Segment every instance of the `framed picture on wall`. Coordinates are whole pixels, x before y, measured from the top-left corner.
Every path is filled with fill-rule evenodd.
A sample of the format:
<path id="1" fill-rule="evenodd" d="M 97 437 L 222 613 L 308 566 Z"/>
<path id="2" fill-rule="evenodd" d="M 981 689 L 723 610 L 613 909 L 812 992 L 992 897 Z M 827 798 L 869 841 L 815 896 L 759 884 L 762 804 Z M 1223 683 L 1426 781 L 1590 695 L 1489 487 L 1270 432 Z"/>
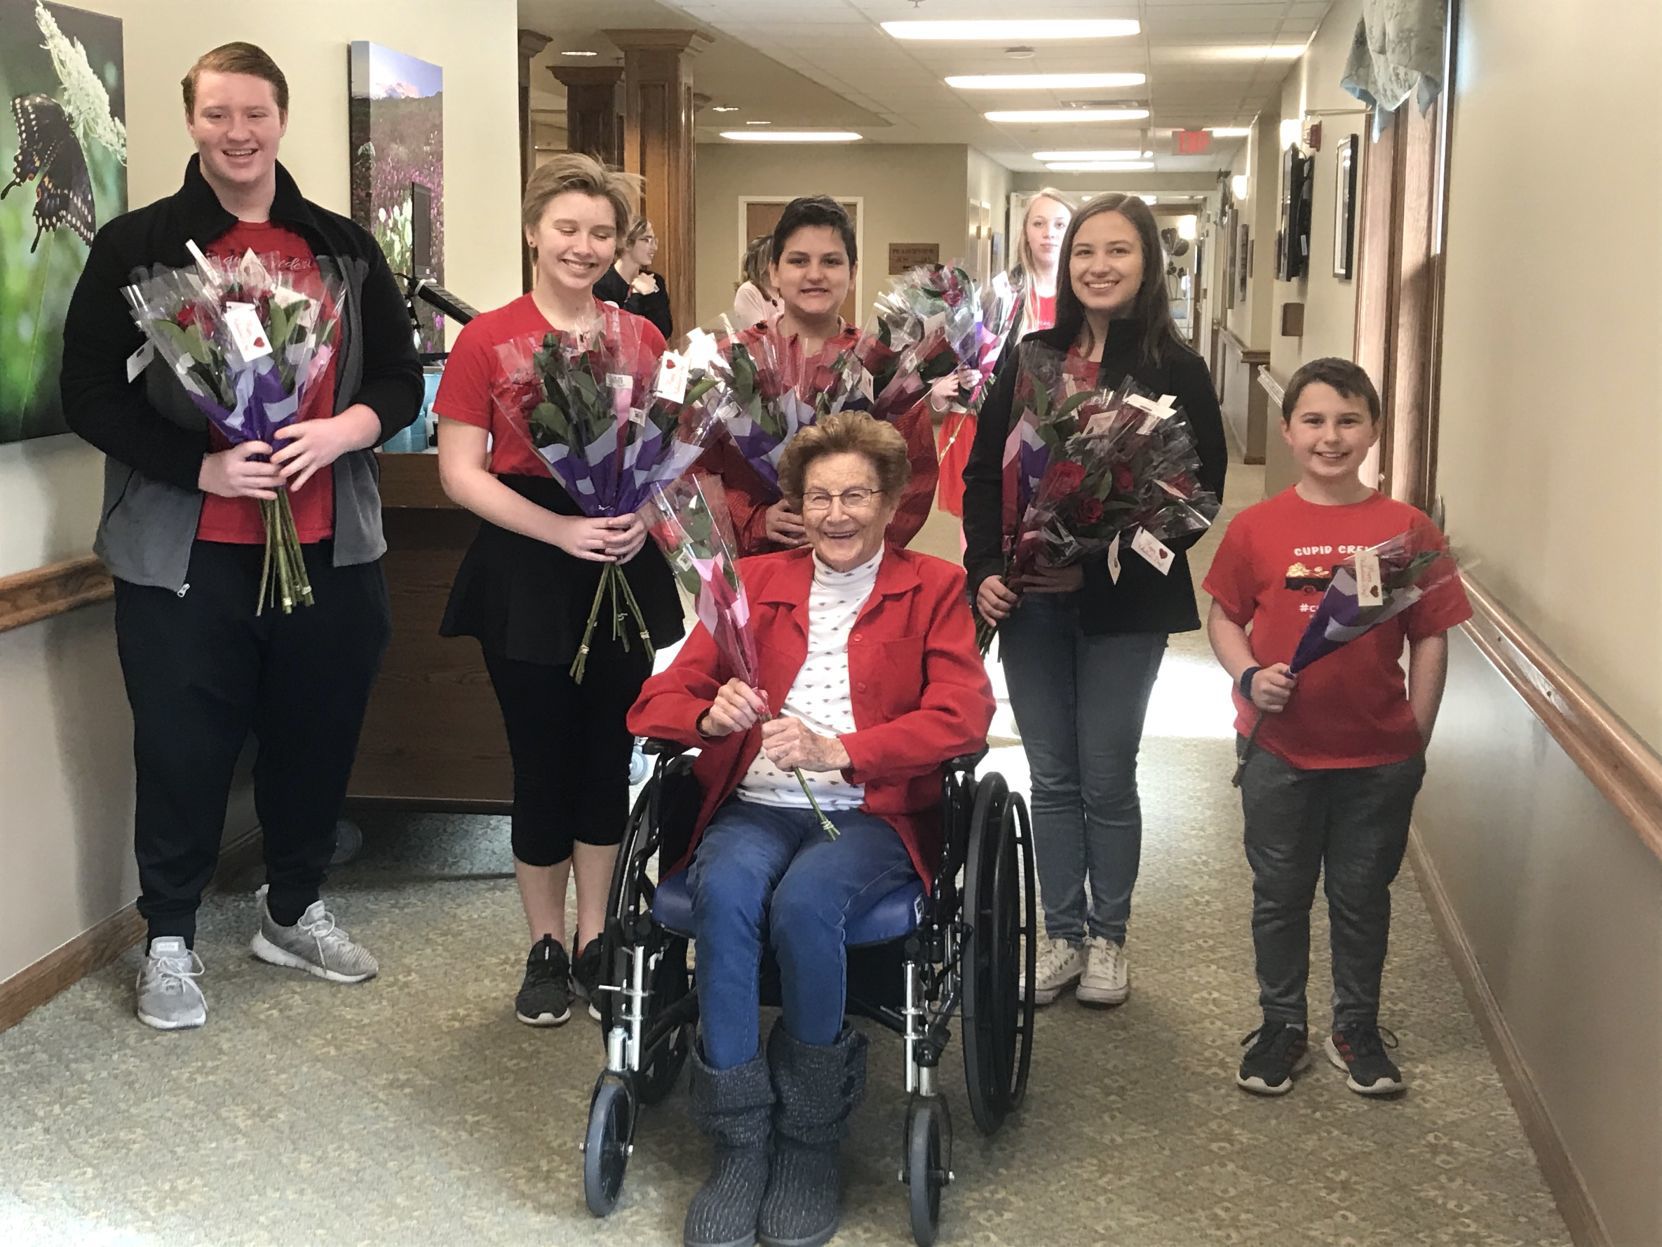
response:
<path id="1" fill-rule="evenodd" d="M 1242 302 L 1246 301 L 1251 267 L 1251 246 L 1250 227 L 1244 223 L 1238 227 L 1237 256 L 1237 299 Z"/>
<path id="2" fill-rule="evenodd" d="M 1358 177 L 1359 149 L 1359 135 L 1350 135 L 1341 142 L 1337 150 L 1335 209 L 1335 232 L 1333 276 L 1347 280 L 1353 278 L 1355 255 L 1355 200 Z"/>

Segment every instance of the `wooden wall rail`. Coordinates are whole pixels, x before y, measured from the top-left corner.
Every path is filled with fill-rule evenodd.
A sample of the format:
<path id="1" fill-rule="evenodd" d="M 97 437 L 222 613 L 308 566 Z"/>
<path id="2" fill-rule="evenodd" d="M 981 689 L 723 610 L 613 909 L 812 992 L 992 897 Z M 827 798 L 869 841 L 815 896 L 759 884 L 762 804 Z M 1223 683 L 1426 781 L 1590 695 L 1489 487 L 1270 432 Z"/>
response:
<path id="1" fill-rule="evenodd" d="M 1626 819 L 1653 853 L 1662 859 L 1662 759 L 1484 590 L 1468 576 L 1465 582 L 1475 615 L 1464 627 L 1479 648 L 1516 689 L 1580 769 Z"/>
<path id="2" fill-rule="evenodd" d="M 0 579 L 0 632 L 28 625 L 58 614 L 103 601 L 113 596 L 113 582 L 98 559 L 90 555 L 36 569 Z"/>
<path id="3" fill-rule="evenodd" d="M 1270 350 L 1249 348 L 1228 326 L 1220 326 L 1219 331 L 1221 336 L 1233 344 L 1245 363 L 1252 364 L 1267 365 L 1270 357 Z"/>

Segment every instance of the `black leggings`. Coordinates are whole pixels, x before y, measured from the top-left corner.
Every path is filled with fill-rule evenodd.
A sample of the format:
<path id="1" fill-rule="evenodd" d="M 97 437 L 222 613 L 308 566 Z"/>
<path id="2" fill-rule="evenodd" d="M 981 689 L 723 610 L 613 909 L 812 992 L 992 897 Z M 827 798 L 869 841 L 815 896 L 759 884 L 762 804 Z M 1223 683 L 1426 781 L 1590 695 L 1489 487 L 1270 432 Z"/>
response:
<path id="1" fill-rule="evenodd" d="M 485 648 L 484 659 L 502 711 L 514 772 L 514 794 L 511 829 L 514 859 L 531 866 L 552 866 L 570 859 L 574 842 L 609 847 L 620 843 L 628 811 L 628 773 L 633 740 L 624 720 L 652 667 L 638 642 L 628 650 L 596 643 L 580 685 L 569 677 L 566 664 L 548 665 L 513 660 Z"/>

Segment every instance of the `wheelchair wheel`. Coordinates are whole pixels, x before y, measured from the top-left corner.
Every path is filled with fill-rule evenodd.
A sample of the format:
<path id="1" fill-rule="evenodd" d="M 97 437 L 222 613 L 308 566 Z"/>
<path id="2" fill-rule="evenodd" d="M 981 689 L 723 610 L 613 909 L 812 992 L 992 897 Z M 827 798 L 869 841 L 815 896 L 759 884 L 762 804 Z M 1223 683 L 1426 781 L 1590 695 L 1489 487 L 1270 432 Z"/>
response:
<path id="1" fill-rule="evenodd" d="M 583 1176 L 585 1202 L 592 1215 L 603 1218 L 615 1208 L 630 1154 L 635 1110 L 632 1093 L 626 1079 L 607 1070 L 600 1075 L 592 1097 L 584 1148 Z"/>
<path id="2" fill-rule="evenodd" d="M 1002 776 L 985 776 L 978 787 L 971 822 L 963 898 L 965 917 L 962 970 L 966 1080 L 972 1114 L 981 1133 L 992 1135 L 1024 1098 L 1031 1057 L 1034 1007 L 1031 991 L 1036 924 L 1035 881 L 1030 825 L 1022 797 L 1010 794 Z"/>
<path id="3" fill-rule="evenodd" d="M 637 1083 L 639 1099 L 643 1105 L 653 1105 L 660 1102 L 670 1093 L 691 1050 L 694 1036 L 694 1023 L 688 1022 L 677 1029 L 673 1037 L 660 1047 L 640 1071 Z M 650 1013 L 654 1018 L 684 998 L 690 989 L 686 963 L 686 940 L 676 937 L 671 939 L 653 974 Z"/>
<path id="4" fill-rule="evenodd" d="M 914 1097 L 909 1105 L 906 1124 L 906 1175 L 912 1233 L 919 1247 L 931 1247 L 938 1236 L 941 1192 L 950 1181 L 951 1127 L 950 1116 L 945 1101 L 934 1097 Z"/>

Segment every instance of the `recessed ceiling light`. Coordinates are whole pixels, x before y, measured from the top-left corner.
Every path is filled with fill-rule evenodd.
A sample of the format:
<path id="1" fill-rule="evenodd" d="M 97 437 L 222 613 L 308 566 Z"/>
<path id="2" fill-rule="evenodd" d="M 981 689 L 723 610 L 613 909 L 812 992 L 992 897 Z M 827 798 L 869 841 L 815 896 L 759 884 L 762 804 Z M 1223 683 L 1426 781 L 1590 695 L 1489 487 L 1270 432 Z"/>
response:
<path id="1" fill-rule="evenodd" d="M 736 106 L 712 106 L 711 111 L 718 113 L 726 113 L 740 110 Z"/>
<path id="2" fill-rule="evenodd" d="M 1129 121 L 1147 119 L 1149 111 L 1143 108 L 1079 108 L 1075 109 L 992 111 L 983 114 L 987 120 L 997 123 L 1055 123 Z"/>
<path id="3" fill-rule="evenodd" d="M 771 125 L 771 121 L 761 120 L 749 120 L 744 123 L 749 126 L 766 126 Z"/>
<path id="4" fill-rule="evenodd" d="M 1031 40 L 1115 38 L 1133 36 L 1141 32 L 1137 20 L 1117 19 L 1060 19 L 1056 20 L 918 20 L 882 22 L 881 26 L 892 37 L 903 40 L 1024 42 Z"/>
<path id="5" fill-rule="evenodd" d="M 1052 171 L 1077 172 L 1100 172 L 1145 171 L 1154 169 L 1154 162 L 1150 160 L 1130 160 L 1128 161 L 1076 161 L 1048 162 L 1045 167 Z"/>
<path id="6" fill-rule="evenodd" d="M 598 56 L 598 52 L 590 50 L 569 50 L 560 52 L 560 56 L 575 57 L 593 57 Z"/>
<path id="7" fill-rule="evenodd" d="M 1216 139 L 1249 137 L 1251 131 L 1251 127 L 1206 127 L 1207 131 Z"/>
<path id="8" fill-rule="evenodd" d="M 827 142 L 849 142 L 860 141 L 863 137 L 860 133 L 849 131 L 770 131 L 765 132 L 753 131 L 732 131 L 722 132 L 721 137 L 735 141 L 777 142 L 798 143 Z"/>
<path id="9" fill-rule="evenodd" d="M 1033 152 L 1033 159 L 1043 162 L 1054 161 L 1120 161 L 1146 159 L 1152 157 L 1152 151 L 1134 149 L 1123 150 L 1066 150 Z"/>
<path id="10" fill-rule="evenodd" d="M 1295 60 L 1304 53 L 1304 45 L 1226 45 L 1194 49 L 1195 54 L 1204 59 L 1219 60 Z"/>
<path id="11" fill-rule="evenodd" d="M 948 76 L 945 80 L 947 86 L 962 90 L 1016 90 L 1085 89 L 1139 86 L 1147 82 L 1146 74 L 1137 72 L 1106 72 L 1102 73 L 993 74 Z"/>

